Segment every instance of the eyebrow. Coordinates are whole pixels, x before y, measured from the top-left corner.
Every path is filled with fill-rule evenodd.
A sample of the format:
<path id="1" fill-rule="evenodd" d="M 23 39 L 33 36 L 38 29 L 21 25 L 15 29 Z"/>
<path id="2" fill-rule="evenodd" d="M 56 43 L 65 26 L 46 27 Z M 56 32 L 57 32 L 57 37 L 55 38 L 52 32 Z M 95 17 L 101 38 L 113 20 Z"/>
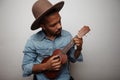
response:
<path id="1" fill-rule="evenodd" d="M 61 16 L 58 21 L 56 23 L 50 24 L 48 25 L 53 26 L 57 24 L 57 23 L 61 22 Z"/>

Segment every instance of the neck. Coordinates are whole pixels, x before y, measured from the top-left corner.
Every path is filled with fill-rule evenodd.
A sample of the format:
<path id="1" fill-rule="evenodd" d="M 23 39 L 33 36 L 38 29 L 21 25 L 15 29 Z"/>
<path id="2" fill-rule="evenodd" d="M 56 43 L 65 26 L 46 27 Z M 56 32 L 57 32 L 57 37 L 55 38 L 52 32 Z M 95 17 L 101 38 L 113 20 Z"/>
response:
<path id="1" fill-rule="evenodd" d="M 47 33 L 44 29 L 43 31 L 48 39 L 53 40 L 57 37 L 55 35 L 51 35 L 50 32 L 49 34 L 47 30 Z"/>

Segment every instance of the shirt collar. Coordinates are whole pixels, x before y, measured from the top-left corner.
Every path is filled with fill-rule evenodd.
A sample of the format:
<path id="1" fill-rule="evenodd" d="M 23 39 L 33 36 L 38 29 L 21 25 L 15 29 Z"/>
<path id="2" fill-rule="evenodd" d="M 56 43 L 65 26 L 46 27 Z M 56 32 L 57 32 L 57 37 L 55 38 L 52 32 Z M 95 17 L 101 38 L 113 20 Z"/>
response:
<path id="1" fill-rule="evenodd" d="M 41 40 L 42 41 L 45 37 L 46 39 L 46 35 L 45 34 L 42 30 L 37 33 L 38 37 L 39 35 L 39 40 Z"/>

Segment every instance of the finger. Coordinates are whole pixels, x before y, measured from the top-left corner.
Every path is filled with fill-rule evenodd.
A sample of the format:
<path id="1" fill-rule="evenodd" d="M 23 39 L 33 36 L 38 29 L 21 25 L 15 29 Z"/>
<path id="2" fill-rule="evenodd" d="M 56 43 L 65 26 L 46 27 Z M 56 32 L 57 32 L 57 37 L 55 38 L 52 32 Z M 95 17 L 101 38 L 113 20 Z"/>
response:
<path id="1" fill-rule="evenodd" d="M 60 66 L 55 66 L 54 69 L 56 70 L 60 70 L 61 66 L 59 65 Z"/>
<path id="2" fill-rule="evenodd" d="M 80 41 L 75 41 L 75 44 L 79 46 L 80 45 L 82 45 L 82 42 Z"/>
<path id="3" fill-rule="evenodd" d="M 61 61 L 60 58 L 61 57 L 56 57 L 52 59 L 52 63 L 57 63 Z"/>
<path id="4" fill-rule="evenodd" d="M 79 40 L 75 40 L 75 43 L 78 44 L 81 42 Z"/>
<path id="5" fill-rule="evenodd" d="M 55 55 L 50 58 L 53 60 L 58 59 L 60 57 L 57 55 Z"/>
<path id="6" fill-rule="evenodd" d="M 52 64 L 55 63 L 61 62 L 60 61 L 60 59 L 54 59 L 56 60 L 52 60 Z"/>
<path id="7" fill-rule="evenodd" d="M 55 59 L 53 60 L 60 59 L 60 56 L 58 54 L 57 57 L 53 58 Z"/>
<path id="8" fill-rule="evenodd" d="M 74 41 L 82 41 L 82 38 L 74 38 Z"/>
<path id="9" fill-rule="evenodd" d="M 53 64 L 52 66 L 53 68 L 57 68 L 59 66 L 60 68 L 61 64 Z"/>
<path id="10" fill-rule="evenodd" d="M 76 44 L 76 46 L 81 46 L 81 44 Z"/>
<path id="11" fill-rule="evenodd" d="M 61 63 L 56 63 L 51 66 L 55 69 L 56 69 L 61 67 Z"/>
<path id="12" fill-rule="evenodd" d="M 82 38 L 75 38 L 75 41 L 83 42 Z"/>
<path id="13" fill-rule="evenodd" d="M 73 40 L 75 41 L 79 38 L 75 38 Z"/>

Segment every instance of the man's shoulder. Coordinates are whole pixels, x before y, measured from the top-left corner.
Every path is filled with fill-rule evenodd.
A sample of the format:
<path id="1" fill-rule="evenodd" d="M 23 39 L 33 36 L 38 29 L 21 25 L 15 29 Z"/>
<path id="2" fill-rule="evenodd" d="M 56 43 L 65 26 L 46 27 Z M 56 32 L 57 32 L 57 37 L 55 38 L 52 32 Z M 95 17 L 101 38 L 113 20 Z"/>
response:
<path id="1" fill-rule="evenodd" d="M 37 40 L 38 38 L 42 38 L 43 36 L 43 32 L 41 31 L 39 31 L 35 33 L 30 36 L 29 40 Z"/>

